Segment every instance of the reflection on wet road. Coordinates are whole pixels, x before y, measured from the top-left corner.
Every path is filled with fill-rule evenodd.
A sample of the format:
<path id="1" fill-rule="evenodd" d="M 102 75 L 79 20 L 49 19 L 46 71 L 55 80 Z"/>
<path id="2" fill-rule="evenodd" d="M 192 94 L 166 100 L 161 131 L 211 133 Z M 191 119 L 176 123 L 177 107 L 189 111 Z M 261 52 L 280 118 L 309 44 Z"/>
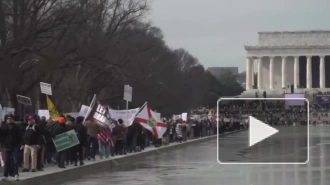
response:
<path id="1" fill-rule="evenodd" d="M 249 147 L 249 133 L 247 132 L 240 133 L 233 135 L 228 136 L 220 137 L 219 148 L 219 160 L 223 163 L 254 163 L 258 162 L 267 163 L 298 163 L 303 164 L 308 161 L 308 141 L 307 132 L 308 134 L 307 126 L 303 127 L 286 127 L 280 126 L 276 127 L 279 131 L 278 133 L 266 139 L 261 142 Z"/>
<path id="2" fill-rule="evenodd" d="M 102 185 L 106 184 L 123 185 L 212 185 L 216 184 L 231 185 L 326 185 L 330 183 L 330 157 L 326 154 L 330 154 L 330 127 L 310 127 L 310 159 L 308 164 L 304 165 L 219 165 L 216 161 L 216 140 L 197 144 L 194 146 L 182 147 L 181 149 L 147 157 L 143 161 L 137 162 L 129 166 L 124 167 L 117 172 L 105 172 L 88 176 L 82 179 L 62 184 L 63 185 Z M 247 134 L 243 132 L 228 137 L 238 138 L 243 137 Z M 227 138 L 225 142 L 231 142 Z M 225 144 L 230 145 L 230 143 Z"/>

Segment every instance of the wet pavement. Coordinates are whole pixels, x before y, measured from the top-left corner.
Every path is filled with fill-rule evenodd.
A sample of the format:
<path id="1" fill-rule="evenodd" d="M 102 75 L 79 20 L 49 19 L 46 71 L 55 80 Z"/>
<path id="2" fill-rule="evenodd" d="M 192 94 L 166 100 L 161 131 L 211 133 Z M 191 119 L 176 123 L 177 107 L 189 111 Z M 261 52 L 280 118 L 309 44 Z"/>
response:
<path id="1" fill-rule="evenodd" d="M 219 148 L 219 160 L 223 163 L 298 163 L 302 164 L 307 163 L 308 159 L 308 126 L 303 126 L 295 127 L 277 126 L 279 127 L 274 127 L 280 131 L 278 133 L 266 139 L 261 142 L 249 147 L 249 133 L 247 132 L 225 137 L 220 137 Z"/>
<path id="2" fill-rule="evenodd" d="M 330 127 L 325 126 L 323 127 L 310 127 L 310 159 L 308 164 L 292 165 L 279 164 L 275 165 L 266 164 L 260 165 L 240 165 L 218 164 L 216 160 L 217 156 L 216 139 L 210 141 L 199 143 L 194 146 L 190 145 L 176 150 L 146 157 L 145 160 L 120 168 L 117 172 L 106 172 L 94 174 L 78 180 L 64 183 L 61 185 L 102 185 L 106 184 L 123 185 L 212 185 L 216 184 L 231 185 L 324 185 L 329 184 L 330 180 L 330 142 Z M 244 131 L 220 139 L 219 142 L 224 142 L 231 147 L 226 156 L 237 156 L 241 155 L 248 131 Z M 281 149 L 277 147 L 282 152 L 276 151 L 274 155 L 269 153 L 262 154 L 263 150 L 259 151 L 259 156 L 271 156 L 266 159 L 273 158 L 281 158 L 281 155 L 288 156 L 292 156 L 294 145 L 288 144 L 283 144 Z M 300 139 L 298 132 L 302 128 L 296 127 L 287 127 L 282 129 L 288 133 L 282 135 L 293 143 L 297 140 L 304 140 L 304 133 Z M 277 143 L 271 141 L 262 145 L 269 147 Z M 305 154 L 303 147 L 298 150 Z M 293 131 L 294 138 L 289 133 Z M 248 154 L 250 150 L 244 151 Z M 279 142 L 286 141 L 281 139 Z M 239 156 L 236 160 L 240 160 Z M 221 152 L 226 153 L 226 150 Z"/>

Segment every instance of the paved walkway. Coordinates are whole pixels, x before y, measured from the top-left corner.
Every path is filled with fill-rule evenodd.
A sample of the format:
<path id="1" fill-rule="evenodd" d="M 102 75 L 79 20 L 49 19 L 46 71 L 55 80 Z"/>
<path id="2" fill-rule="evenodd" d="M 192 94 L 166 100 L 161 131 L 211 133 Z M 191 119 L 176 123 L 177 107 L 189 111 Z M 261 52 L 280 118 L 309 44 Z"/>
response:
<path id="1" fill-rule="evenodd" d="M 214 136 L 210 136 L 202 138 L 197 139 L 189 140 L 185 142 L 179 143 L 170 143 L 170 145 L 164 146 L 162 146 L 158 148 L 151 146 L 146 148 L 143 151 L 134 153 L 129 153 L 125 155 L 119 155 L 105 159 L 100 159 L 98 156 L 95 161 L 90 161 L 86 160 L 84 161 L 85 165 L 84 166 L 92 165 L 97 163 L 101 163 L 106 161 L 115 160 L 121 158 L 132 156 L 136 155 L 140 153 L 145 153 L 163 148 L 172 147 L 178 145 L 183 145 L 188 143 L 193 142 L 200 140 L 205 140 L 216 137 L 216 135 L 212 135 Z M 40 171 L 32 173 L 33 172 L 20 173 L 20 181 L 24 181 L 24 180 L 41 176 L 48 175 L 54 173 L 61 172 L 75 168 L 82 168 L 79 165 L 75 167 L 76 166 L 70 165 L 68 166 L 64 169 L 58 168 L 58 167 L 54 165 L 48 166 L 46 165 L 44 169 L 44 171 Z"/>
<path id="2" fill-rule="evenodd" d="M 145 150 L 140 152 L 133 153 L 129 153 L 125 155 L 119 155 L 105 159 L 100 159 L 99 157 L 94 161 L 90 161 L 86 160 L 84 161 L 85 165 L 83 166 L 76 166 L 76 167 L 72 165 L 67 166 L 65 169 L 58 168 L 57 166 L 53 165 L 48 166 L 48 165 L 45 166 L 44 171 L 40 171 L 32 173 L 33 172 L 20 173 L 20 179 L 19 184 L 29 181 L 28 185 L 31 181 L 33 185 L 37 184 L 41 184 L 44 179 L 44 177 L 49 176 L 49 178 L 56 178 L 58 177 L 54 174 L 62 174 L 63 172 L 68 174 L 69 175 L 71 171 L 76 169 L 78 173 L 80 170 L 77 169 L 88 167 L 94 168 L 91 166 L 99 164 L 97 163 L 112 162 L 117 165 L 119 163 L 116 161 L 121 161 L 126 160 L 121 158 L 126 158 L 131 156 L 135 156 L 139 155 L 143 156 L 143 153 L 148 153 L 154 151 L 160 151 L 167 148 L 168 149 L 180 145 L 184 146 L 190 143 L 197 142 L 214 138 L 216 138 L 216 134 L 212 136 L 207 137 L 189 140 L 185 142 L 179 143 L 170 143 L 170 144 L 166 146 L 162 146 L 157 148 L 152 146 L 145 148 Z M 4 183 L 0 180 L 0 184 L 11 184 L 14 180 L 11 176 L 8 183 Z M 221 135 L 231 134 L 233 133 L 242 131 L 247 129 L 242 129 L 244 130 L 239 130 L 222 134 Z M 56 180 L 54 179 L 48 179 L 51 180 Z"/>

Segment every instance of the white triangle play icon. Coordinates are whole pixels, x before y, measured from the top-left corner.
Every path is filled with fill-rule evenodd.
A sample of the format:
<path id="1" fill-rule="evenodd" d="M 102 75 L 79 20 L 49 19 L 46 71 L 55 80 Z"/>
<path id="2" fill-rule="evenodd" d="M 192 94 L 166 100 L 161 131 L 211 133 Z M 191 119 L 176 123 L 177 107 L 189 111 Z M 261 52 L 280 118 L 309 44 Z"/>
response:
<path id="1" fill-rule="evenodd" d="M 261 121 L 251 116 L 249 116 L 249 147 L 250 147 L 263 140 L 277 133 L 278 131 L 278 130 L 274 128 L 269 126 Z"/>

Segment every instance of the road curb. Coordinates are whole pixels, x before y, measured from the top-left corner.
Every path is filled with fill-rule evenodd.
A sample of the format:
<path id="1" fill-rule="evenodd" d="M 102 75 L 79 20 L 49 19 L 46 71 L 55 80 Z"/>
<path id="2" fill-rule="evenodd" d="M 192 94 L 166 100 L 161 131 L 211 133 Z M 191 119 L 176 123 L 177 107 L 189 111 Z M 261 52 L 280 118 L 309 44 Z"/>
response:
<path id="1" fill-rule="evenodd" d="M 0 184 L 31 185 L 44 185 L 59 184 L 68 181 L 72 180 L 77 179 L 83 176 L 101 172 L 104 171 L 113 171 L 117 170 L 122 166 L 132 163 L 151 155 L 158 155 L 163 152 L 174 150 L 180 147 L 180 148 L 190 146 L 190 144 L 194 144 L 211 140 L 216 139 L 217 135 L 212 135 L 214 136 L 210 136 L 202 138 L 189 140 L 185 142 L 179 143 L 171 143 L 170 145 L 164 146 L 157 148 L 151 148 L 148 150 L 131 154 L 126 155 L 104 160 L 100 160 L 93 163 L 87 164 L 83 166 L 69 168 L 62 170 L 56 171 L 42 174 L 38 174 L 37 176 L 27 178 L 19 181 L 15 181 L 1 182 Z M 232 134 L 246 130 L 247 129 L 242 129 L 244 130 L 239 130 L 225 133 L 218 136 L 223 136 Z M 44 170 L 47 172 L 47 168 Z"/>

